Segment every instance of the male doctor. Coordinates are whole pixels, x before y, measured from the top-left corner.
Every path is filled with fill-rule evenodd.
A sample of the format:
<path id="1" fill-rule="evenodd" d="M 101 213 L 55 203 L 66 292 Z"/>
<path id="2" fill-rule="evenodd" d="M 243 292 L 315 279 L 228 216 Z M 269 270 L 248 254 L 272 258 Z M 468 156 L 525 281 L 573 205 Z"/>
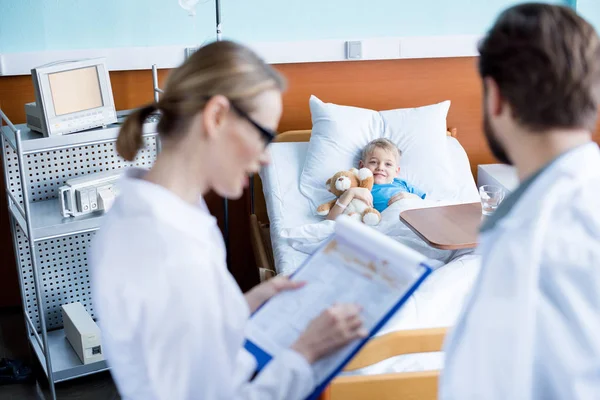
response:
<path id="1" fill-rule="evenodd" d="M 600 150 L 592 140 L 600 102 L 600 39 L 592 27 L 569 8 L 545 4 L 522 4 L 505 10 L 480 44 L 479 72 L 483 81 L 485 135 L 496 158 L 516 166 L 521 184 L 482 225 L 478 251 L 482 257 L 481 272 L 463 312 L 445 345 L 446 363 L 440 382 L 440 399 L 544 399 L 600 399 Z"/>

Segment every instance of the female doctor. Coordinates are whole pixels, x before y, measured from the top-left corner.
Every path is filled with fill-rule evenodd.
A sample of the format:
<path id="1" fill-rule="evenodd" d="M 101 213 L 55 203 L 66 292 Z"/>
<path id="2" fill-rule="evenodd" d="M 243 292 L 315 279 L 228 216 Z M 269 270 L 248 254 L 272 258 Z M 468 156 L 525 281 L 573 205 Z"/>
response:
<path id="1" fill-rule="evenodd" d="M 251 312 L 281 290 L 292 290 L 300 285 L 278 278 L 259 285 L 244 296 L 227 270 L 224 245 L 215 218 L 210 215 L 201 197 L 211 190 L 226 198 L 240 198 L 250 176 L 269 160 L 265 146 L 272 140 L 282 112 L 283 78 L 248 49 L 231 42 L 216 42 L 200 49 L 180 67 L 171 72 L 162 99 L 137 111 L 126 120 L 117 141 L 117 150 L 124 159 L 133 160 L 143 143 L 142 123 L 156 109 L 162 114 L 158 127 L 162 142 L 162 150 L 150 171 L 129 169 L 120 184 L 121 194 L 108 214 L 91 247 L 90 262 L 92 269 L 94 303 L 102 329 L 104 352 L 118 389 L 124 399 L 287 399 L 303 399 L 315 388 L 310 363 L 366 333 L 359 318 L 359 308 L 353 305 L 337 305 L 327 310 L 314 320 L 288 351 L 276 357 L 254 378 L 255 360 L 243 347 L 245 326 Z"/>

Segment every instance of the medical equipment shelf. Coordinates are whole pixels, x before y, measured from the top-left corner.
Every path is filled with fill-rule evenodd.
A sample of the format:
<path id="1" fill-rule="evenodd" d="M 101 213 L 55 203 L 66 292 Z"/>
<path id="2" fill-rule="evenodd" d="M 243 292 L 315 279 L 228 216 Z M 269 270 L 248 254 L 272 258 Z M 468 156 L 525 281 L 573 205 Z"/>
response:
<path id="1" fill-rule="evenodd" d="M 101 214 L 94 214 L 78 217 L 71 217 L 65 218 L 58 212 L 61 208 L 59 199 L 50 199 L 31 203 L 30 210 L 33 231 L 32 238 L 35 241 L 41 241 L 72 234 L 75 232 L 81 233 L 96 230 L 100 225 L 103 215 Z M 10 210 L 21 226 L 25 234 L 29 237 L 29 233 L 23 225 L 24 221 L 21 214 L 15 207 L 11 205 Z"/>
<path id="2" fill-rule="evenodd" d="M 109 369 L 105 360 L 100 361 L 86 365 L 82 364 L 76 353 L 65 338 L 65 334 L 63 329 L 48 331 L 48 344 L 51 356 L 54 382 L 56 383 L 104 371 Z M 30 335 L 29 339 L 36 354 L 40 360 L 44 360 L 41 363 L 47 375 L 45 361 L 45 355 L 40 345 L 33 335 Z"/>
<path id="3" fill-rule="evenodd" d="M 79 146 L 83 146 L 109 142 L 116 140 L 120 128 L 120 124 L 112 124 L 103 129 L 95 129 L 74 134 L 51 137 L 44 137 L 39 133 L 32 131 L 24 124 L 20 124 L 14 127 L 20 131 L 20 135 L 22 147 L 22 153 L 26 155 L 42 151 L 47 151 L 58 150 L 70 147 Z M 6 138 L 10 146 L 16 151 L 17 142 L 15 133 L 10 126 L 2 126 L 2 133 Z M 144 125 L 143 135 L 147 137 L 151 137 L 156 135 L 157 122 L 151 122 Z"/>
<path id="4" fill-rule="evenodd" d="M 81 361 L 65 337 L 61 311 L 61 305 L 80 301 L 92 318 L 96 318 L 91 292 L 87 254 L 89 245 L 104 216 L 96 213 L 85 216 L 66 218 L 62 216 L 58 190 L 68 179 L 92 173 L 121 169 L 131 166 L 150 168 L 161 148 L 156 131 L 156 118 L 151 117 L 143 126 L 144 145 L 133 162 L 128 162 L 117 155 L 115 144 L 120 128 L 120 124 L 62 136 L 46 137 L 29 130 L 25 124 L 15 125 L 0 111 L 0 138 L 2 149 L 2 162 L 12 235 L 28 338 L 48 378 L 52 399 L 56 399 L 54 383 L 64 381 L 106 370 L 108 365 L 103 361 L 85 365 Z"/>

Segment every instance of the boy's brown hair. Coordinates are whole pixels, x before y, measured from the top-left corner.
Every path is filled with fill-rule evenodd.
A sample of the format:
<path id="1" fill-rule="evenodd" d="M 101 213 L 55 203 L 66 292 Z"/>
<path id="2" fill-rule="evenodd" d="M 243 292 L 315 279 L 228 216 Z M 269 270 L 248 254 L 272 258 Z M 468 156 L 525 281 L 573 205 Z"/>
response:
<path id="1" fill-rule="evenodd" d="M 362 161 L 366 162 L 369 155 L 373 152 L 375 148 L 380 148 L 387 151 L 390 151 L 396 155 L 397 163 L 399 164 L 402 155 L 402 151 L 391 141 L 387 139 L 383 138 L 379 138 L 372 141 L 364 147 L 361 156 Z"/>
<path id="2" fill-rule="evenodd" d="M 514 118 L 525 127 L 537 132 L 555 128 L 582 128 L 593 130 L 596 122 L 600 100 L 600 39 L 593 27 L 568 7 L 535 3 L 527 3 L 512 7 L 503 12 L 479 46 L 479 71 L 482 78 L 490 77 L 498 84 L 501 94 L 510 105 Z"/>

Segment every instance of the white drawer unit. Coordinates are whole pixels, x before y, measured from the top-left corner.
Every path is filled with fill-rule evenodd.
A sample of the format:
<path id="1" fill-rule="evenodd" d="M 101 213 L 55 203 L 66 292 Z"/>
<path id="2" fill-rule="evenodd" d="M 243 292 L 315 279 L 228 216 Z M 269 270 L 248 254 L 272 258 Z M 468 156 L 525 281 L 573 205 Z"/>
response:
<path id="1" fill-rule="evenodd" d="M 516 170 L 514 167 L 504 164 L 485 164 L 481 165 L 478 165 L 478 173 L 477 177 L 478 187 L 485 185 L 492 185 L 502 187 L 507 195 L 508 194 L 515 190 L 519 186 L 519 181 Z"/>

